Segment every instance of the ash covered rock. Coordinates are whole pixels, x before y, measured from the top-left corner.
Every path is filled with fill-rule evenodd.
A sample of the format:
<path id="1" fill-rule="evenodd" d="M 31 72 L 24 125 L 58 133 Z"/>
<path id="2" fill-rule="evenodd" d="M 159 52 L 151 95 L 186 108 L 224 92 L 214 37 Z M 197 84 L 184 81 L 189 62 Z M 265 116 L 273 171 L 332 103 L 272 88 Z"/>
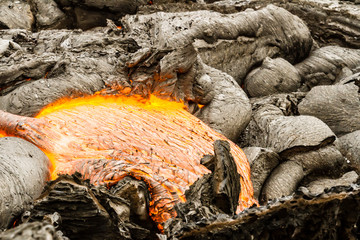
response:
<path id="1" fill-rule="evenodd" d="M 260 64 L 267 57 L 274 57 L 278 56 L 283 57 L 292 63 L 298 62 L 307 56 L 312 46 L 312 39 L 309 31 L 305 24 L 298 18 L 281 8 L 270 5 L 258 11 L 249 11 L 226 15 L 208 11 L 200 11 L 184 13 L 156 13 L 147 15 L 133 16 L 128 16 L 123 19 L 123 24 L 133 30 L 129 32 L 130 36 L 141 39 L 140 46 L 147 46 L 154 43 L 160 46 L 172 48 L 177 48 L 193 44 L 204 63 L 229 74 L 241 85 L 246 75 L 255 65 Z M 279 22 L 287 24 L 280 27 Z M 286 37 L 290 34 L 291 38 Z"/>
<path id="2" fill-rule="evenodd" d="M 352 83 L 351 84 L 326 86 L 319 86 L 312 88 L 298 106 L 299 114 L 315 116 L 325 122 L 333 131 L 339 137 L 343 135 L 360 129 L 360 110 L 359 87 Z"/>
<path id="3" fill-rule="evenodd" d="M 335 146 L 329 145 L 330 146 L 323 147 L 318 150 L 298 153 L 291 157 L 288 157 L 286 161 L 278 166 L 270 175 L 263 187 L 260 199 L 261 203 L 266 203 L 268 200 L 291 195 L 299 186 L 303 184 L 302 182 L 309 181 L 308 179 L 317 179 L 323 176 L 335 177 L 340 175 L 344 170 L 345 159 Z"/>
<path id="4" fill-rule="evenodd" d="M 254 193 L 254 197 L 258 200 L 263 186 L 266 180 L 269 176 L 273 169 L 282 161 L 277 153 L 268 149 L 264 148 L 256 147 L 245 147 L 243 149 L 248 159 L 250 165 L 251 171 L 251 180 L 253 185 Z"/>
<path id="5" fill-rule="evenodd" d="M 337 179 L 330 179 L 326 178 L 322 179 L 319 179 L 310 183 L 306 186 L 305 187 L 309 190 L 310 194 L 314 195 L 318 195 L 322 194 L 325 190 L 325 189 L 329 189 L 333 187 L 340 186 L 349 186 L 354 183 L 359 179 L 359 175 L 354 171 L 351 171 L 344 174 L 344 175 Z"/>
<path id="6" fill-rule="evenodd" d="M 0 222 L 0 229 L 4 229 L 10 227 L 15 219 L 24 211 L 29 209 L 34 199 L 40 195 L 47 181 L 50 177 L 50 161 L 44 153 L 34 145 L 22 139 L 13 137 L 4 137 L 0 139 Z"/>
<path id="7" fill-rule="evenodd" d="M 360 130 L 358 130 L 351 133 L 345 135 L 339 138 L 340 150 L 350 163 L 357 171 L 357 173 L 360 173 Z"/>
<path id="8" fill-rule="evenodd" d="M 23 29 L 30 30 L 32 29 L 32 25 L 34 22 L 34 17 L 29 4 L 27 1 L 23 0 L 14 1 L 12 0 L 2 0 L 0 6 L 0 13 L 1 11 L 0 20 L 0 29 L 16 29 L 18 28 Z"/>
<path id="9" fill-rule="evenodd" d="M 17 227 L 6 231 L 2 233 L 0 233 L 0 238 L 3 240 L 25 240 L 23 239 L 30 240 L 69 240 L 61 231 L 57 231 L 53 224 L 46 220 L 45 221 L 39 222 L 24 223 Z"/>
<path id="10" fill-rule="evenodd" d="M 345 68 L 352 70 L 357 68 L 360 64 L 360 50 L 356 49 L 344 48 L 336 46 L 326 46 L 318 49 L 312 52 L 307 59 L 295 65 L 302 78 L 303 82 L 302 90 L 307 91 L 313 87 L 319 85 L 331 85 L 337 81 L 339 76 L 341 76 L 341 71 Z"/>
<path id="11" fill-rule="evenodd" d="M 301 82 L 301 78 L 296 68 L 284 59 L 280 58 L 272 59 L 267 57 L 262 63 L 261 67 L 255 69 L 248 74 L 245 80 L 245 88 L 248 94 L 252 97 L 257 97 L 266 96 L 272 94 L 280 93 L 293 92 L 297 90 L 300 86 Z"/>
<path id="12" fill-rule="evenodd" d="M 35 28 L 38 30 L 45 29 L 52 29 L 65 28 L 70 24 L 70 20 L 64 13 L 64 12 L 59 9 L 58 6 L 55 1 L 51 0 L 41 1 L 43 0 L 31 0 L 29 1 L 28 1 L 32 9 L 32 11 L 36 20 L 36 24 Z"/>
<path id="13" fill-rule="evenodd" d="M 280 164 L 272 171 L 267 173 L 267 177 L 262 186 L 259 200 L 264 203 L 270 199 L 278 198 L 292 194 L 303 183 L 315 180 L 321 176 L 338 177 L 343 174 L 347 166 L 344 157 L 335 145 L 331 144 L 335 141 L 336 136 L 324 122 L 317 118 L 310 116 L 298 115 L 298 103 L 303 100 L 304 94 L 295 94 L 280 94 L 262 98 L 252 99 L 253 113 L 252 118 L 241 138 L 240 144 L 244 146 L 268 148 L 278 154 L 280 158 Z M 259 170 L 252 169 L 255 173 Z"/>

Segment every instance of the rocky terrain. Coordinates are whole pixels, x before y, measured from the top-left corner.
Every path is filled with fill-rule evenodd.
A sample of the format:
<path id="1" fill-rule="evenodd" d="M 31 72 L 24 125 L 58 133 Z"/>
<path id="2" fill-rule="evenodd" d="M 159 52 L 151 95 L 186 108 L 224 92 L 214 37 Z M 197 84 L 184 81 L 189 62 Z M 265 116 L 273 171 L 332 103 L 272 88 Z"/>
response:
<path id="1" fill-rule="evenodd" d="M 154 227 L 129 225 L 126 234 L 114 235 L 113 223 L 105 223 L 107 233 L 93 231 L 93 239 L 147 239 L 204 239 L 275 239 L 287 238 L 302 239 L 359 239 L 359 222 L 360 124 L 360 6 L 358 1 L 294 1 L 232 0 L 219 1 L 131 0 L 94 1 L 86 0 L 34 0 L 24 1 L 0 0 L 0 110 L 23 116 L 33 117 L 45 106 L 63 97 L 90 95 L 100 91 L 107 94 L 139 95 L 146 97 L 153 94 L 162 98 L 186 103 L 189 111 L 211 127 L 239 145 L 244 151 L 250 163 L 254 195 L 260 205 L 237 215 L 234 211 L 227 212 L 212 200 L 206 201 L 211 187 L 212 175 L 199 179 L 187 193 L 188 203 L 178 206 L 178 217 L 169 221 L 162 232 L 154 233 Z M 29 183 L 38 187 L 34 190 L 26 186 L 17 193 L 23 207 L 12 212 L 0 203 L 0 227 L 5 230 L 11 226 L 15 218 L 32 208 L 34 214 L 17 227 L 0 233 L 0 239 L 36 239 L 36 235 L 48 239 L 78 238 L 74 230 L 52 219 L 61 217 L 61 210 L 42 210 L 46 198 L 42 197 L 38 208 L 31 207 L 32 200 L 38 198 L 46 183 L 46 178 L 42 176 L 42 182 Z M 0 141 L 0 183 L 12 169 L 22 168 L 16 165 L 9 167 L 9 162 L 36 160 L 43 161 L 43 156 L 38 148 L 18 139 L 12 145 L 3 137 Z M 100 202 L 102 207 L 91 205 L 96 209 L 106 209 L 107 213 L 115 211 L 113 207 L 105 204 L 106 193 L 93 189 L 78 176 L 66 177 L 67 184 L 81 188 L 92 189 L 86 201 Z M 22 180 L 13 179 L 14 184 L 22 185 L 28 172 L 16 172 Z M 231 157 L 224 153 L 223 158 L 213 157 L 211 161 L 224 161 L 231 166 Z M 47 188 L 46 193 L 68 191 L 59 180 L 58 191 Z M 207 166 L 212 172 L 226 172 L 226 167 L 216 170 Z M 215 151 L 227 152 L 219 146 L 214 146 Z M 110 213 L 104 219 L 114 219 Z M 226 196 L 231 200 L 236 193 Z M 117 224 L 125 219 L 116 218 Z M 104 221 L 100 218 L 94 222 Z"/>

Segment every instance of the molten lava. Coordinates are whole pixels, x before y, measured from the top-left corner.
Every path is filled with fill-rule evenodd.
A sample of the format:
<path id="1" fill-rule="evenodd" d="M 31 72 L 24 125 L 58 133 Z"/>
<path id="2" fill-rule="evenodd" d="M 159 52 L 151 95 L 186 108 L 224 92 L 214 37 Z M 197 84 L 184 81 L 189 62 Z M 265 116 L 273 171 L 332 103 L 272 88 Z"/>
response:
<path id="1" fill-rule="evenodd" d="M 162 100 L 152 96 L 148 100 L 137 97 L 107 96 L 96 95 L 89 97 L 74 99 L 65 99 L 50 105 L 38 114 L 35 118 L 23 117 L 0 111 L 0 129 L 5 135 L 21 137 L 35 144 L 47 154 L 53 163 L 53 178 L 58 174 L 72 174 L 78 172 L 95 184 L 113 185 L 123 178 L 129 175 L 146 182 L 151 193 L 150 214 L 155 222 L 160 223 L 176 215 L 174 205 L 180 201 L 185 201 L 184 192 L 190 185 L 209 170 L 199 163 L 204 154 L 213 154 L 213 144 L 216 139 L 227 139 L 213 130 L 201 121 L 186 111 L 183 104 Z M 254 202 L 249 165 L 245 155 L 234 143 L 230 142 L 232 152 L 241 176 L 241 192 L 238 210 L 251 206 Z"/>

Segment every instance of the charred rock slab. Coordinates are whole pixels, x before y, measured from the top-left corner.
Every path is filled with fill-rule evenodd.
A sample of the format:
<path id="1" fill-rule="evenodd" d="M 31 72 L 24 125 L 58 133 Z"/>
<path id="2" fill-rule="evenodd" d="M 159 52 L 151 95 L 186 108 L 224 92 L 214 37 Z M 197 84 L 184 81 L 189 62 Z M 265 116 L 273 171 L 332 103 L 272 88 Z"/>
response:
<path id="1" fill-rule="evenodd" d="M 239 196 L 241 189 L 239 177 L 234 160 L 230 152 L 230 146 L 227 141 L 217 140 L 214 144 L 214 149 L 215 155 L 208 155 L 203 158 L 202 163 L 213 173 L 205 175 L 194 183 L 185 193 L 187 202 L 176 205 L 177 218 L 173 219 L 170 219 L 166 224 L 164 229 L 167 235 L 172 236 L 184 230 L 181 228 L 192 228 L 196 227 L 198 221 L 210 221 L 215 218 L 220 214 L 225 214 L 233 215 L 235 214 Z"/>
<path id="2" fill-rule="evenodd" d="M 138 191 L 133 187 L 138 181 L 130 178 L 124 179 L 125 183 L 129 188 L 115 191 L 115 193 L 110 192 L 108 189 L 104 188 L 95 187 L 87 182 L 80 180 L 78 175 L 69 176 L 65 175 L 50 183 L 39 198 L 35 201 L 34 206 L 30 213 L 29 220 L 30 222 L 42 220 L 55 212 L 59 214 L 61 218 L 58 229 L 62 231 L 64 235 L 72 239 L 147 239 L 151 235 L 149 230 L 141 227 L 132 221 L 130 221 L 130 216 L 138 213 L 138 206 L 134 200 L 135 195 L 141 198 Z M 148 197 L 147 189 L 144 189 L 146 198 Z M 148 214 L 147 204 L 145 200 L 145 209 Z M 150 227 L 154 227 L 149 219 Z"/>
<path id="3" fill-rule="evenodd" d="M 265 206 L 249 209 L 232 219 L 228 217 L 219 217 L 211 222 L 201 221 L 180 229 L 170 235 L 170 239 L 357 239 L 359 236 L 359 231 L 355 224 L 359 221 L 360 191 L 359 185 L 355 185 L 349 186 L 334 187 L 320 195 L 314 196 L 307 193 L 307 188 L 297 192 L 294 196 L 281 199 L 271 202 Z"/>
<path id="4" fill-rule="evenodd" d="M 34 145 L 26 141 L 19 138 L 10 137 L 0 138 L 0 222 L 0 230 L 9 227 L 18 216 L 24 211 L 29 209 L 32 203 L 41 193 L 45 185 L 45 182 L 50 178 L 50 161 L 44 153 Z"/>
<path id="5" fill-rule="evenodd" d="M 56 230 L 56 229 L 51 223 L 47 221 L 42 221 L 44 222 L 34 222 L 21 224 L 21 225 L 15 228 L 6 231 L 2 233 L 0 233 L 0 239 L 5 240 L 25 240 L 23 239 L 30 240 L 69 240 L 69 238 L 65 237 L 61 232 Z"/>

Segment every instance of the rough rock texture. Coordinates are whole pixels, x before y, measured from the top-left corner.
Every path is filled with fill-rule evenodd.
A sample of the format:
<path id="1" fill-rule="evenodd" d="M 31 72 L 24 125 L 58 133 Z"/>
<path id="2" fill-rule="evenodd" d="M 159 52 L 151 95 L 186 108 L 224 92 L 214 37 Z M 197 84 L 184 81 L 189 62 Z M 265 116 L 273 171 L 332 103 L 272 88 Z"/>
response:
<path id="1" fill-rule="evenodd" d="M 322 148 L 318 150 L 300 153 L 297 154 L 288 158 L 288 161 L 280 164 L 271 174 L 264 185 L 260 199 L 261 203 L 265 203 L 269 200 L 290 195 L 300 186 L 300 181 L 307 181 L 303 178 L 315 176 L 315 179 L 319 178 L 322 176 L 339 176 L 342 172 L 342 168 L 345 162 L 342 155 L 334 146 L 330 145 Z"/>
<path id="2" fill-rule="evenodd" d="M 231 140 L 236 140 L 239 136 L 242 130 L 246 127 L 250 120 L 251 116 L 251 105 L 245 93 L 231 77 L 225 73 L 210 67 L 204 65 L 204 70 L 205 74 L 198 78 L 195 84 L 193 92 L 194 92 L 195 101 L 205 106 L 193 114 L 201 119 L 212 128 L 226 136 Z"/>
<path id="3" fill-rule="evenodd" d="M 251 97 L 255 97 L 266 96 L 271 94 L 293 92 L 297 90 L 300 86 L 301 82 L 301 78 L 298 72 L 295 67 L 285 60 L 281 58 L 272 59 L 266 58 L 262 63 L 261 67 L 255 69 L 248 74 L 245 80 L 245 87 L 246 91 Z"/>
<path id="4" fill-rule="evenodd" d="M 176 205 L 176 210 L 177 214 L 176 218 L 170 219 L 165 226 L 165 231 L 171 234 L 181 230 L 182 227 L 186 226 L 190 228 L 196 227 L 196 222 L 209 220 L 220 214 L 228 214 L 232 216 L 236 213 L 236 205 L 241 187 L 238 180 L 238 174 L 235 170 L 235 163 L 231 153 L 230 152 L 230 144 L 226 141 L 215 141 L 214 146 L 214 155 L 207 155 L 202 159 L 201 163 L 213 172 L 205 175 L 196 181 L 185 193 L 187 202 Z"/>
<path id="5" fill-rule="evenodd" d="M 308 150 L 320 147 L 332 142 L 335 140 L 334 134 L 326 124 L 317 118 L 310 116 L 284 116 L 282 111 L 277 107 L 273 105 L 265 105 L 261 107 L 253 114 L 252 119 L 247 128 L 251 136 L 248 136 L 250 146 L 255 146 L 267 148 L 281 155 L 285 156 L 293 154 L 299 151 Z"/>
<path id="6" fill-rule="evenodd" d="M 358 180 L 359 176 L 355 171 L 351 171 L 344 174 L 341 178 L 337 179 L 320 179 L 312 182 L 306 186 L 306 187 L 312 195 L 318 195 L 324 192 L 325 189 L 330 189 L 331 187 L 340 186 L 348 186 L 354 183 Z"/>
<path id="7" fill-rule="evenodd" d="M 343 154 L 350 162 L 352 166 L 356 169 L 359 174 L 360 172 L 360 130 L 358 130 L 340 137 L 339 139 L 341 146 L 341 150 Z"/>
<path id="8" fill-rule="evenodd" d="M 255 147 L 247 147 L 242 149 L 248 158 L 251 170 L 251 180 L 253 184 L 254 196 L 257 200 L 259 198 L 263 185 L 266 180 L 269 176 L 273 169 L 278 165 L 281 160 L 277 153 L 265 148 Z"/>
<path id="9" fill-rule="evenodd" d="M 354 184 L 350 188 L 349 186 L 332 188 L 318 196 L 311 195 L 305 187 L 294 195 L 271 202 L 265 206 L 248 209 L 234 218 L 221 214 L 209 219 L 204 213 L 198 212 L 197 218 L 193 217 L 192 219 L 202 219 L 196 222 L 189 221 L 187 225 L 182 227 L 180 219 L 172 225 L 173 227 L 167 233 L 168 239 L 187 239 L 191 240 L 214 239 L 312 239 L 356 239 L 360 236 L 358 228 L 353 226 L 357 225 L 360 215 L 360 196 L 359 185 Z M 193 207 L 189 213 L 196 212 Z"/>
<path id="10" fill-rule="evenodd" d="M 29 2 L 32 8 L 32 12 L 35 13 L 36 25 L 36 29 L 38 30 L 52 28 L 50 29 L 59 28 L 64 28 L 69 24 L 69 20 L 65 14 L 60 10 L 55 2 L 56 1 L 50 0 L 31 0 L 27 2 Z"/>
<path id="11" fill-rule="evenodd" d="M 145 95 L 151 93 L 193 103 L 208 103 L 196 114 L 204 121 L 231 139 L 236 139 L 249 120 L 250 109 L 246 95 L 231 77 L 205 65 L 210 58 L 201 55 L 198 40 L 207 41 L 213 45 L 229 40 L 241 43 L 241 49 L 228 47 L 229 59 L 242 59 L 246 62 L 237 64 L 244 67 L 238 69 L 243 77 L 257 64 L 267 57 L 282 56 L 292 62 L 299 61 L 307 55 L 311 48 L 312 40 L 307 28 L 299 19 L 280 8 L 269 6 L 261 10 L 224 16 L 217 13 L 205 12 L 194 12 L 190 14 L 160 13 L 148 15 L 142 15 L 135 19 L 130 15 L 123 19 L 124 29 L 120 30 L 109 21 L 107 29 L 86 32 L 76 31 L 44 31 L 32 34 L 22 30 L 4 31 L 0 33 L 3 39 L 16 43 L 21 50 L 10 49 L 9 44 L 4 46 L 7 57 L 2 59 L 0 81 L 2 90 L 1 109 L 21 115 L 33 115 L 45 105 L 59 98 L 71 95 L 91 94 L 104 88 L 116 87 L 122 91 Z M 293 24 L 279 27 L 279 22 L 288 22 Z M 234 62 L 224 62 L 223 66 L 233 66 Z M 215 17 L 219 20 L 209 22 L 204 20 Z M 214 40 L 208 40 L 208 34 L 213 35 Z M 224 32 L 217 32 L 220 25 Z M 224 120 L 223 116 L 229 116 L 228 120 Z M 289 33 L 292 37 L 288 38 Z"/>
<path id="12" fill-rule="evenodd" d="M 50 163 L 46 155 L 34 145 L 19 138 L 8 137 L 4 138 L 0 138 L 0 222 L 0 230 L 10 226 L 16 217 L 29 208 L 33 200 L 39 196 L 45 186 L 45 182 L 50 178 Z"/>
<path id="13" fill-rule="evenodd" d="M 14 29 L 0 31 L 0 109 L 20 115 L 33 116 L 45 105 L 62 97 L 92 94 L 99 91 L 108 94 L 139 94 L 147 97 L 150 93 L 169 99 L 184 101 L 190 112 L 195 114 L 213 128 L 234 140 L 241 134 L 240 143 L 253 149 L 249 154 L 257 196 L 263 191 L 262 200 L 291 194 L 300 186 L 323 186 L 332 186 L 344 184 L 343 178 L 336 179 L 345 171 L 359 170 L 358 129 L 360 62 L 359 42 L 360 28 L 360 6 L 355 1 L 323 0 L 279 0 L 271 1 L 276 7 L 263 0 L 234 1 L 184 0 L 131 1 L 127 0 L 27 0 L 13 1 L 1 0 L 0 5 L 0 29 Z M 230 221 L 231 216 L 210 214 L 212 207 L 199 207 L 200 200 L 188 209 L 191 214 L 183 213 L 185 225 L 176 225 L 168 237 L 189 239 L 206 238 L 305 239 L 336 239 L 359 238 L 358 207 L 358 190 L 353 187 L 354 199 L 347 193 L 325 198 L 302 194 L 305 200 L 282 200 L 282 204 L 269 212 L 260 215 L 257 209 L 243 218 L 241 224 Z M 132 206 L 131 221 L 140 222 L 149 220 L 144 216 L 146 199 L 139 197 L 143 192 L 132 183 L 126 183 L 119 191 L 133 190 L 134 194 L 129 202 L 141 202 Z M 245 88 L 250 97 L 272 95 L 266 98 L 249 100 L 240 86 Z M 134 228 L 138 236 L 146 236 L 144 229 Z M 342 154 L 332 145 L 337 134 L 337 145 Z M 88 30 L 44 30 L 61 28 Z M 303 92 L 278 94 L 297 90 Z M 209 181 L 204 177 L 200 182 L 205 183 Z M 18 28 L 35 31 L 33 33 Z"/>
<path id="14" fill-rule="evenodd" d="M 359 67 L 355 69 L 353 73 L 353 71 L 347 71 L 347 74 L 342 78 L 340 80 L 338 83 L 338 84 L 342 84 L 353 83 L 359 87 L 360 87 L 360 67 Z"/>
<path id="15" fill-rule="evenodd" d="M 146 36 L 142 38 L 147 44 L 153 39 L 162 46 L 175 47 L 185 46 L 193 42 L 195 47 L 203 61 L 208 65 L 223 71 L 231 75 L 241 85 L 247 73 L 256 65 L 260 64 L 267 57 L 281 56 L 293 63 L 302 60 L 309 52 L 312 45 L 312 39 L 306 26 L 299 19 L 280 8 L 271 5 L 261 10 L 242 12 L 224 16 L 218 13 L 201 11 L 197 12 L 168 14 L 159 14 L 145 15 L 138 19 L 139 22 L 158 22 L 160 31 L 153 30 L 150 39 Z M 123 20 L 126 23 L 134 22 L 134 16 Z M 279 22 L 287 23 L 280 28 Z M 189 21 L 189 14 L 194 20 Z M 286 37 L 291 33 L 291 38 Z M 133 23 L 131 27 L 135 27 Z"/>
<path id="16" fill-rule="evenodd" d="M 69 27 L 78 28 L 84 29 L 84 30 L 99 26 L 106 26 L 106 19 L 118 20 L 118 19 L 127 14 L 132 14 L 136 13 L 138 7 L 143 4 L 147 4 L 147 0 L 96 0 L 98 1 L 90 0 L 81 1 L 79 0 L 55 0 L 59 7 L 66 13 L 67 17 L 74 20 L 66 25 Z"/>
<path id="17" fill-rule="evenodd" d="M 25 240 L 23 239 L 30 240 L 69 240 L 67 237 L 63 236 L 61 232 L 57 231 L 55 227 L 50 223 L 47 221 L 43 221 L 45 222 L 34 222 L 21 224 L 19 227 L 14 228 L 2 233 L 0 233 L 0 239 L 5 240 Z"/>
<path id="18" fill-rule="evenodd" d="M 110 192 L 107 188 L 96 187 L 79 179 L 79 176 L 75 175 L 72 176 L 64 175 L 54 181 L 50 182 L 40 197 L 34 202 L 34 206 L 30 212 L 27 221 L 32 222 L 42 221 L 47 216 L 56 213 L 59 215 L 59 219 L 57 229 L 62 231 L 64 235 L 72 239 L 148 239 L 151 235 L 149 230 L 137 225 L 134 220 L 130 222 L 130 216 L 136 215 L 137 209 L 131 202 L 138 193 L 132 186 L 132 181 L 137 182 L 137 180 L 131 179 L 122 180 L 129 184 L 128 188 L 116 191 Z M 148 193 L 145 187 L 145 195 L 148 199 Z"/>
<path id="19" fill-rule="evenodd" d="M 308 25 L 313 37 L 319 45 L 323 46 L 328 44 L 349 47 L 358 48 L 360 44 L 358 40 L 360 21 L 360 6 L 352 2 L 348 1 L 334 0 L 272 0 L 271 4 L 284 8 L 293 14 L 298 16 Z M 172 1 L 155 1 L 154 5 L 142 6 L 139 7 L 139 13 L 144 13 L 161 11 L 172 12 L 179 12 L 199 10 L 210 10 L 220 12 L 225 14 L 243 11 L 249 8 L 258 9 L 269 4 L 268 0 L 255 0 L 241 1 L 226 0 L 222 1 L 205 1 L 212 4 L 205 4 L 201 1 L 197 1 L 198 3 L 185 4 L 179 3 L 169 3 Z"/>
<path id="20" fill-rule="evenodd" d="M 337 136 L 340 136 L 360 129 L 360 110 L 359 87 L 352 83 L 351 84 L 327 86 L 318 86 L 311 89 L 310 91 L 297 107 L 300 114 L 314 116 L 325 122 Z"/>
<path id="21" fill-rule="evenodd" d="M 336 46 L 326 46 L 318 49 L 312 52 L 308 58 L 300 63 L 295 65 L 302 78 L 303 83 L 302 90 L 309 90 L 313 87 L 319 85 L 330 85 L 336 82 L 337 78 L 341 76 L 341 72 L 344 68 L 353 69 L 357 68 L 360 64 L 360 49 L 355 49 L 343 48 Z"/>
<path id="22" fill-rule="evenodd" d="M 304 94 L 279 94 L 266 97 L 252 99 L 253 114 L 250 122 L 240 140 L 240 145 L 244 146 L 268 148 L 278 154 L 282 163 L 274 169 L 264 183 L 262 188 L 262 192 L 259 198 L 260 202 L 265 202 L 271 199 L 289 195 L 295 191 L 303 183 L 315 180 L 321 176 L 328 176 L 337 177 L 342 174 L 345 168 L 345 159 L 336 147 L 330 144 L 335 141 L 335 135 L 327 125 L 319 119 L 311 116 L 297 115 L 297 105 L 304 96 Z"/>
<path id="23" fill-rule="evenodd" d="M 32 12 L 31 11 L 30 6 L 27 1 L 23 0 L 14 1 L 12 0 L 1 0 L 0 3 L 0 29 L 5 28 L 14 29 L 18 28 L 23 29 L 30 30 L 32 29 L 32 25 L 34 22 L 34 17 Z"/>

